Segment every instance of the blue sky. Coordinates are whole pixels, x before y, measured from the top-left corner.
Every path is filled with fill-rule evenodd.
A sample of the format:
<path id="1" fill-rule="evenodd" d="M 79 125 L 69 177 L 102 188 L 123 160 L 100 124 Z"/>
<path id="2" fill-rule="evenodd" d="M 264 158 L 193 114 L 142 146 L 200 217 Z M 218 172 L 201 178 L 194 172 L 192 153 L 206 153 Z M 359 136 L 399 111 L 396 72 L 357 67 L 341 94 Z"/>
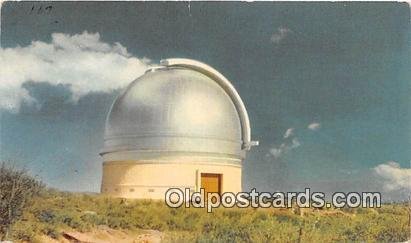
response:
<path id="1" fill-rule="evenodd" d="M 202 61 L 214 67 L 231 80 L 246 104 L 251 120 L 253 139 L 260 141 L 260 146 L 252 150 L 244 163 L 243 189 L 254 188 L 267 191 L 286 190 L 303 190 L 306 186 L 329 193 L 336 191 L 381 191 L 386 200 L 404 199 L 411 189 L 411 128 L 410 7 L 405 3 L 241 3 L 193 2 L 189 3 L 134 2 L 102 3 L 80 2 L 5 2 L 2 6 L 1 25 L 0 80 L 1 110 L 0 159 L 28 169 L 51 186 L 66 190 L 85 191 L 98 191 L 101 177 L 101 158 L 97 155 L 102 146 L 105 117 L 113 100 L 122 88 L 143 73 L 144 69 L 164 58 L 183 57 Z"/>

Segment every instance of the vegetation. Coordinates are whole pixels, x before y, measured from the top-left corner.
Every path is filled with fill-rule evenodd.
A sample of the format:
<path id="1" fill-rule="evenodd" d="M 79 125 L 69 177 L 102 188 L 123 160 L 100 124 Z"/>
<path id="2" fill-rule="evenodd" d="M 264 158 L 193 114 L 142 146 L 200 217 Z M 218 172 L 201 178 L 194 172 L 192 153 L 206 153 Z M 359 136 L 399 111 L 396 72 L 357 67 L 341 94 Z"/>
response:
<path id="1" fill-rule="evenodd" d="M 136 200 L 127 200 L 106 197 L 102 195 L 61 192 L 44 188 L 42 184 L 28 175 L 25 171 L 18 170 L 1 165 L 0 170 L 0 239 L 10 239 L 19 242 L 42 242 L 39 237 L 46 236 L 56 239 L 62 238 L 62 232 L 69 231 L 88 232 L 100 226 L 105 226 L 130 232 L 136 232 L 143 229 L 158 230 L 164 233 L 164 241 L 176 242 L 312 242 L 351 241 L 403 242 L 409 240 L 410 235 L 410 217 L 408 204 L 387 204 L 377 209 L 335 209 L 313 210 L 307 209 L 302 212 L 298 208 L 284 209 L 245 209 L 235 208 L 229 209 L 219 208 L 208 214 L 205 209 L 187 208 L 170 208 L 160 201 Z"/>
<path id="2" fill-rule="evenodd" d="M 409 239 L 408 211 L 405 204 L 397 204 L 385 205 L 378 209 L 353 209 L 310 211 L 301 217 L 297 210 L 293 209 L 217 209 L 212 213 L 207 213 L 205 209 L 185 208 L 173 209 L 165 206 L 163 202 L 139 200 L 126 200 L 110 198 L 99 195 L 76 194 L 49 191 L 36 199 L 25 211 L 20 219 L 12 225 L 12 238 L 29 241 L 34 241 L 36 236 L 44 234 L 54 238 L 59 238 L 63 230 L 74 229 L 81 232 L 86 232 L 99 225 L 105 225 L 111 228 L 128 230 L 147 229 L 153 229 L 165 232 L 165 241 L 230 242 L 277 242 L 292 241 L 310 242 L 355 241 L 402 242 Z"/>
<path id="3" fill-rule="evenodd" d="M 0 166 L 0 240 L 8 236 L 10 227 L 21 215 L 25 206 L 34 196 L 39 194 L 43 187 L 42 183 L 33 178 L 24 170 L 19 170 L 5 165 L 5 163 L 1 163 Z"/>

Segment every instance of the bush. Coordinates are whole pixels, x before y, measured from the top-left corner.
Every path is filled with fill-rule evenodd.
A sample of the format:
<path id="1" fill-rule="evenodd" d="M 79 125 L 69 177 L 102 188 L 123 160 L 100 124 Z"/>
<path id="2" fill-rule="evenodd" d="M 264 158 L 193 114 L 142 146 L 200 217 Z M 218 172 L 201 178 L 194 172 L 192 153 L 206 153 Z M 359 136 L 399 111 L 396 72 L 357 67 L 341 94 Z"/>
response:
<path id="1" fill-rule="evenodd" d="M 44 188 L 43 184 L 32 177 L 25 170 L 21 170 L 6 166 L 5 163 L 1 163 L 0 168 L 0 239 L 4 239 L 7 238 L 10 230 L 10 226 L 20 217 L 24 209 L 32 198 L 40 193 L 40 191 Z"/>

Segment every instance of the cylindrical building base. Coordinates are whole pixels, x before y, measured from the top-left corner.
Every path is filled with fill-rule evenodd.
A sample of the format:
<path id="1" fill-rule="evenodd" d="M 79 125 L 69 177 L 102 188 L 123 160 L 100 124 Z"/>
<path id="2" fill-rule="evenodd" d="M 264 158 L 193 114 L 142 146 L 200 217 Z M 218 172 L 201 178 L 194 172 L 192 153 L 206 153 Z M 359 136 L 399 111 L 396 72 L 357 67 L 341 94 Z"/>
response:
<path id="1" fill-rule="evenodd" d="M 170 188 L 179 188 L 183 190 L 190 187 L 191 192 L 198 191 L 208 183 L 212 183 L 212 188 L 217 182 L 220 193 L 229 192 L 237 193 L 241 191 L 241 165 L 217 163 L 213 164 L 197 162 L 190 163 L 172 162 L 169 163 L 165 162 L 160 163 L 141 161 L 112 161 L 103 163 L 103 174 L 101 192 L 104 194 L 116 197 L 127 198 L 150 199 L 164 199 L 166 191 Z M 213 176 L 218 179 L 210 182 Z"/>

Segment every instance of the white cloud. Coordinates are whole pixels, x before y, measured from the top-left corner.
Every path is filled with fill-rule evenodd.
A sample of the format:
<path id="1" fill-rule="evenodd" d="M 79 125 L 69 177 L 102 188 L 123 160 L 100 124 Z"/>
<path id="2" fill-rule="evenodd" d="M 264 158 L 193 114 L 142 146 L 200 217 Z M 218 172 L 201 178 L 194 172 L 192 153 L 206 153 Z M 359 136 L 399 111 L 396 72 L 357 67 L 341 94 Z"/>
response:
<path id="1" fill-rule="evenodd" d="M 276 32 L 273 33 L 270 39 L 270 41 L 274 43 L 274 44 L 278 44 L 284 40 L 288 35 L 292 33 L 292 30 L 288 29 L 290 28 L 283 27 L 279 27 Z"/>
<path id="2" fill-rule="evenodd" d="M 397 162 L 393 161 L 389 161 L 379 165 L 372 169 L 379 177 L 383 179 L 384 185 L 384 189 L 388 191 L 394 191 L 404 189 L 411 191 L 411 168 L 401 168 Z"/>
<path id="3" fill-rule="evenodd" d="M 310 124 L 306 127 L 309 129 L 315 131 L 320 129 L 321 128 L 321 124 L 319 123 L 318 123 L 315 122 Z"/>
<path id="4" fill-rule="evenodd" d="M 275 159 L 277 159 L 288 153 L 292 150 L 298 148 L 301 144 L 297 138 L 293 138 L 290 142 L 283 142 L 280 146 L 276 147 L 272 147 L 269 151 L 267 155 L 269 158 L 270 156 L 273 157 Z"/>
<path id="5" fill-rule="evenodd" d="M 284 134 L 283 137 L 283 142 L 277 147 L 271 147 L 266 155 L 268 157 L 272 157 L 275 159 L 277 159 L 281 157 L 292 150 L 298 148 L 301 144 L 299 140 L 294 135 L 294 128 L 288 128 Z"/>
<path id="6" fill-rule="evenodd" d="M 301 144 L 297 138 L 293 138 L 290 146 L 289 147 L 290 149 L 294 149 L 299 147 Z"/>
<path id="7" fill-rule="evenodd" d="M 281 157 L 281 156 L 283 152 L 281 149 L 281 145 L 280 148 L 278 148 L 274 147 L 269 150 L 269 154 L 267 155 L 270 155 L 274 157 L 275 159 Z"/>
<path id="8" fill-rule="evenodd" d="M 272 157 L 275 159 L 277 159 L 287 153 L 294 149 L 298 148 L 301 144 L 299 140 L 295 135 L 295 128 L 288 128 L 285 132 L 283 136 L 283 141 L 279 147 L 275 146 L 269 149 L 268 153 L 265 155 L 268 157 Z M 321 128 L 321 124 L 316 122 L 313 122 L 306 127 L 309 129 L 315 131 Z"/>
<path id="9" fill-rule="evenodd" d="M 56 33 L 52 34 L 52 39 L 50 43 L 39 41 L 33 41 L 30 45 L 23 47 L 18 46 L 14 48 L 0 48 L 0 109 L 5 109 L 17 113 L 22 102 L 34 103 L 35 101 L 21 85 L 27 81 L 36 82 L 47 82 L 54 85 L 60 84 L 68 85 L 73 94 L 73 101 L 77 101 L 81 97 L 91 92 L 109 92 L 116 89 L 124 87 L 134 79 L 144 73 L 144 72 L 150 64 L 150 59 L 133 57 L 120 43 L 109 44 L 102 41 L 98 33 L 89 33 L 85 31 L 81 34 L 71 35 L 60 33 Z"/>
<path id="10" fill-rule="evenodd" d="M 287 138 L 294 135 L 294 128 L 290 128 L 288 129 L 287 129 L 283 137 L 286 138 Z"/>

